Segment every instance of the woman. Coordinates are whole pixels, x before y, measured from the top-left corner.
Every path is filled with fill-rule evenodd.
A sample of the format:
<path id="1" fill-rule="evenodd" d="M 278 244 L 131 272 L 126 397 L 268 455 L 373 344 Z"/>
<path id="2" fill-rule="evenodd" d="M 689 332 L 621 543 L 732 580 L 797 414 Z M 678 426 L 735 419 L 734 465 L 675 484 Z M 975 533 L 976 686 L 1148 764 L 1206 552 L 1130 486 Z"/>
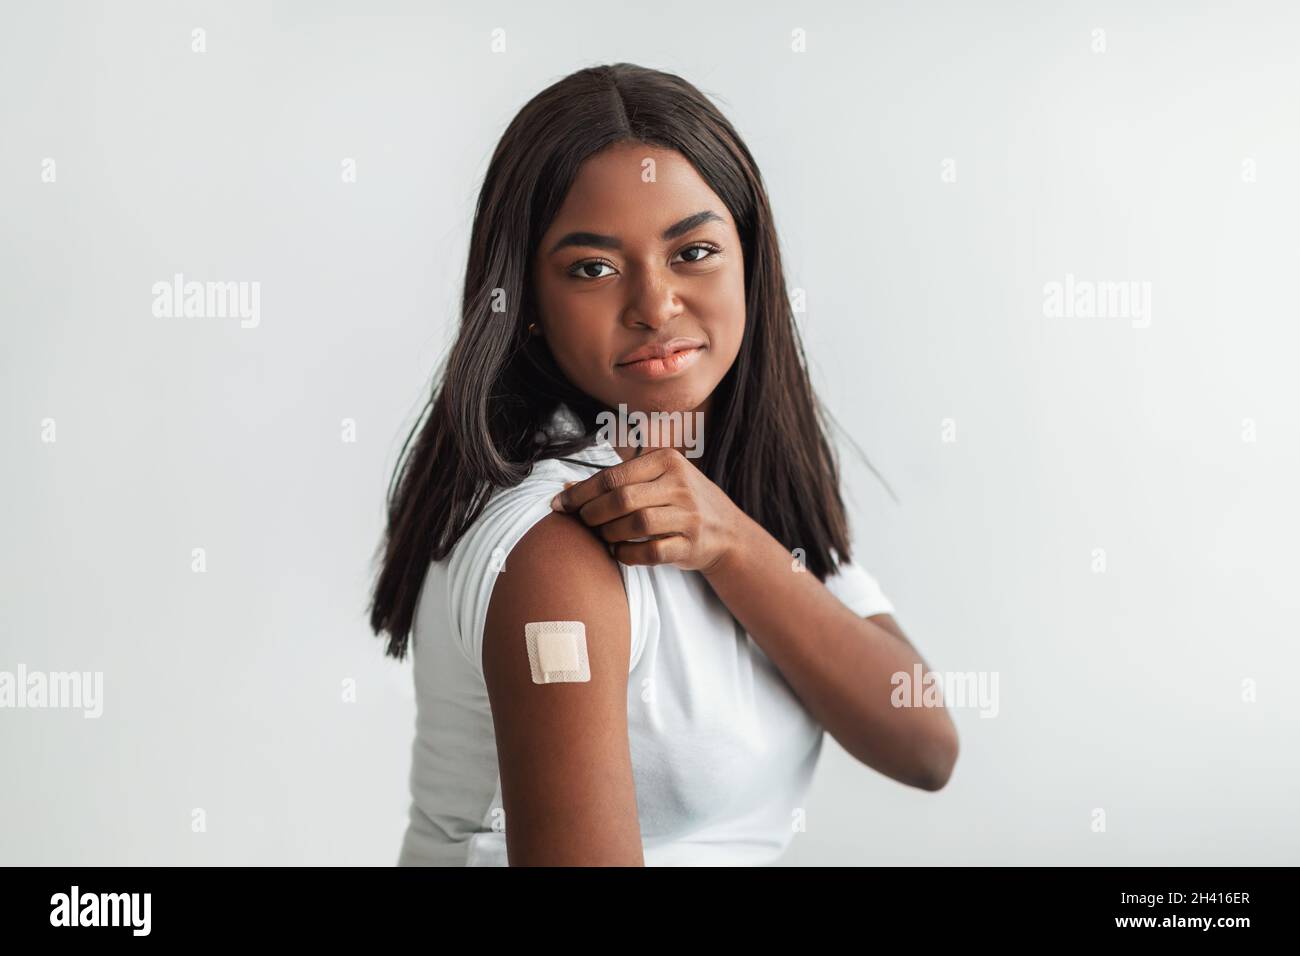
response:
<path id="1" fill-rule="evenodd" d="M 762 864 L 777 859 L 804 822 L 802 802 L 827 729 L 861 763 L 927 791 L 944 786 L 957 755 L 957 735 L 944 707 L 901 708 L 891 705 L 891 676 L 924 664 L 891 617 L 892 607 L 868 573 L 853 563 L 836 465 L 808 378 L 786 295 L 772 213 L 755 161 L 730 124 L 698 90 L 675 75 L 621 64 L 581 70 L 539 93 L 513 119 L 490 161 L 472 227 L 460 331 L 414 446 L 404 450 L 390 493 L 388 534 L 371 610 L 372 628 L 389 635 L 388 653 L 401 659 L 412 642 L 418 711 L 411 780 L 413 802 L 400 864 L 485 865 L 637 865 Z"/>

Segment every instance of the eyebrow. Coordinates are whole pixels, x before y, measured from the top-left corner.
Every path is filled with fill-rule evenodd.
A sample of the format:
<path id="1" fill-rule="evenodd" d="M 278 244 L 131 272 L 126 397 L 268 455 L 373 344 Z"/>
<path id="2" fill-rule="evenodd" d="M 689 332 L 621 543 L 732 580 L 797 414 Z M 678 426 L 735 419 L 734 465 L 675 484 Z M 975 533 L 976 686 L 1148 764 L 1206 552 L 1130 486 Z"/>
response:
<path id="1" fill-rule="evenodd" d="M 548 254 L 553 254 L 565 248 L 573 246 L 583 246 L 614 250 L 621 250 L 622 243 L 619 237 L 584 231 L 570 232 L 556 242 Z M 705 210 L 686 217 L 664 230 L 661 234 L 662 241 L 669 241 L 689 232 L 705 223 L 714 221 L 726 222 L 721 216 L 712 210 Z"/>

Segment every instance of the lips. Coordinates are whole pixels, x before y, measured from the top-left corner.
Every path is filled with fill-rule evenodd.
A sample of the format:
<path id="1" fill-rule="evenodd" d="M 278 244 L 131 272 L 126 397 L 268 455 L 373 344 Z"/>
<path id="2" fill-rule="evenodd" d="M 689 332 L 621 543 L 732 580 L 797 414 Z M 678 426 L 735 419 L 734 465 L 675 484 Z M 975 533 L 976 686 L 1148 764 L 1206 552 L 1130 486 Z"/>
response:
<path id="1" fill-rule="evenodd" d="M 646 360 L 665 359 L 676 353 L 689 350 L 702 348 L 705 343 L 701 340 L 689 338 L 675 338 L 662 343 L 656 343 L 639 348 L 623 356 L 616 364 L 620 366 L 630 365 Z"/>
<path id="2" fill-rule="evenodd" d="M 699 362 L 699 356 L 704 355 L 708 345 L 689 345 L 683 348 L 663 356 L 651 355 L 649 359 L 638 359 L 634 362 L 625 362 L 615 365 L 616 375 L 623 375 L 643 381 L 654 381 L 660 378 L 674 378 L 680 375 L 685 375 L 686 370 Z M 666 347 L 657 351 L 668 351 Z"/>

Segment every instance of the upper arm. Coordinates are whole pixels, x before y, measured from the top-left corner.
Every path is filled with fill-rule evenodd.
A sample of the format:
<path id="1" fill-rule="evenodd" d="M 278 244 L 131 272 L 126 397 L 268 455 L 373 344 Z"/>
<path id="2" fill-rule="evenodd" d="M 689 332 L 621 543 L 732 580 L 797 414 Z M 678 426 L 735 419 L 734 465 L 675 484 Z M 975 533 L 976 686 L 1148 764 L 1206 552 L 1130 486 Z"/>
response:
<path id="1" fill-rule="evenodd" d="M 483 639 L 482 664 L 493 716 L 506 826 L 507 857 L 510 865 L 644 865 L 627 726 L 627 693 L 631 638 L 628 606 L 620 571 L 603 544 L 573 516 L 554 514 L 536 523 L 511 551 L 509 570 L 498 576 L 489 605 Z M 587 682 L 534 684 L 525 643 L 525 624 L 545 621 L 582 621 L 585 626 L 591 679 Z"/>

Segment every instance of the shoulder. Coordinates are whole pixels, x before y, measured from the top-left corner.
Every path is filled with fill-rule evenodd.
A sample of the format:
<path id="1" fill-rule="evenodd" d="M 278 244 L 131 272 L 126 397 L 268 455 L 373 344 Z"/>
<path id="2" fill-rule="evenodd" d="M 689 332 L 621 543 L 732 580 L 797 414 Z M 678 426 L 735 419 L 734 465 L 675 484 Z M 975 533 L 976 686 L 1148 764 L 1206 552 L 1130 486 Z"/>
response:
<path id="1" fill-rule="evenodd" d="M 622 657 L 622 674 L 627 675 L 630 628 L 628 605 L 618 564 L 611 556 L 605 544 L 575 516 L 552 512 L 533 525 L 515 546 L 510 557 L 509 571 L 498 576 L 485 621 L 482 654 L 485 669 L 490 659 L 505 656 L 513 663 L 527 623 L 578 621 L 584 625 L 588 642 L 615 645 L 614 658 Z"/>
<path id="2" fill-rule="evenodd" d="M 564 590 L 560 575 L 574 579 L 594 576 L 604 587 L 617 586 L 618 596 L 623 595 L 617 567 L 600 540 L 575 518 L 554 512 L 549 503 L 567 481 L 581 480 L 591 474 L 591 469 L 555 460 L 542 460 L 520 484 L 496 492 L 447 557 L 447 596 L 453 636 L 472 665 L 481 673 L 482 643 L 490 601 L 498 591 L 508 599 L 521 595 L 543 596 L 548 578 L 550 588 Z"/>

